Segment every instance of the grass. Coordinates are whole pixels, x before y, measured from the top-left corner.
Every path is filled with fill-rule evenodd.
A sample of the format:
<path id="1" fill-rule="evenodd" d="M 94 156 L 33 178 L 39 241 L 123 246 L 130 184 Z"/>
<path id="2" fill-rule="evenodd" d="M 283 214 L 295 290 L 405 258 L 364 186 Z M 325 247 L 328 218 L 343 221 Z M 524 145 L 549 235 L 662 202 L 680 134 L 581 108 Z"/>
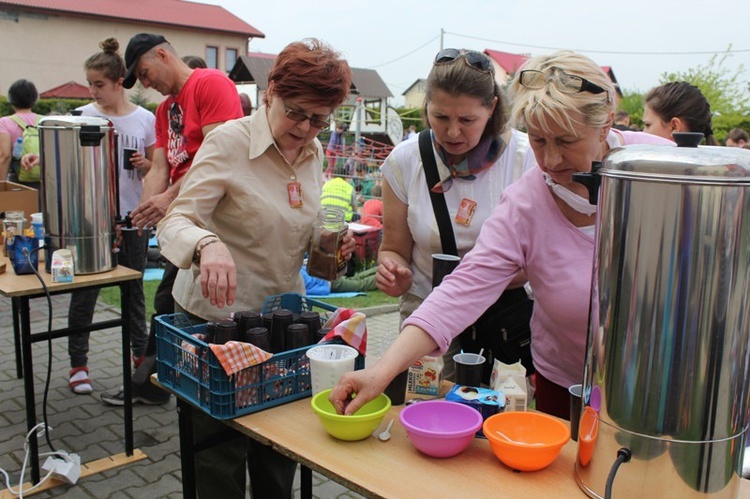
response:
<path id="1" fill-rule="evenodd" d="M 333 299 L 323 298 L 319 300 L 338 307 L 357 309 L 361 309 L 381 305 L 394 304 L 398 304 L 398 298 L 391 297 L 380 291 L 369 291 L 364 295 L 351 298 L 343 298 Z M 144 281 L 144 290 L 146 305 L 146 317 L 150 317 L 154 312 L 153 305 L 154 297 L 159 281 Z M 102 302 L 115 306 L 120 306 L 119 295 L 119 288 L 115 287 L 109 287 L 101 290 L 99 298 Z"/>

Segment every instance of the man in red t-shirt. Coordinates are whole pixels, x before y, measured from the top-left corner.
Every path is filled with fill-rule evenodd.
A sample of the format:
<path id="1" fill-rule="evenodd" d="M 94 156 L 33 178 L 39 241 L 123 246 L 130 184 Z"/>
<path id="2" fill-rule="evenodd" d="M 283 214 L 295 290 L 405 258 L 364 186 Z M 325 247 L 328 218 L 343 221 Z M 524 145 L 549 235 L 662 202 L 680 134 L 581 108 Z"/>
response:
<path id="1" fill-rule="evenodd" d="M 133 224 L 141 229 L 151 229 L 164 217 L 171 202 L 177 196 L 182 180 L 206 134 L 223 123 L 243 116 L 238 94 L 234 83 L 220 71 L 211 69 L 192 69 L 184 63 L 170 43 L 161 35 L 142 33 L 131 38 L 125 52 L 126 73 L 123 82 L 124 88 L 132 88 L 138 79 L 147 88 L 153 88 L 168 97 L 156 109 L 156 138 L 151 169 L 145 176 L 140 204 L 130 215 Z M 172 288 L 178 269 L 167 261 L 162 280 L 156 292 L 154 303 L 155 313 L 151 320 L 151 328 L 144 361 L 133 376 L 133 403 L 159 404 L 169 402 L 169 394 L 153 387 L 148 379 L 148 374 L 155 372 L 155 337 L 154 316 L 175 312 Z M 102 398 L 106 403 L 120 405 L 124 404 L 122 391 L 102 394 Z"/>

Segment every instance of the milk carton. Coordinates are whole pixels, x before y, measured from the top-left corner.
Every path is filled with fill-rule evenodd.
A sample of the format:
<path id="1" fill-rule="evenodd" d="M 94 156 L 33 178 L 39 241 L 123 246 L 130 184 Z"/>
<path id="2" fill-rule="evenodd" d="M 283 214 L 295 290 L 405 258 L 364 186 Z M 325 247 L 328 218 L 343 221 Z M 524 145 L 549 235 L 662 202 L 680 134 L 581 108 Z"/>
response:
<path id="1" fill-rule="evenodd" d="M 490 385 L 492 389 L 505 395 L 505 411 L 525 411 L 526 409 L 528 398 L 526 378 L 526 370 L 520 362 L 511 365 L 505 364 L 495 359 L 490 381 Z"/>
<path id="2" fill-rule="evenodd" d="M 441 356 L 436 357 L 426 356 L 413 364 L 408 370 L 406 398 L 434 398 L 439 396 L 441 383 L 443 378 L 443 360 Z"/>
<path id="3" fill-rule="evenodd" d="M 51 267 L 52 281 L 62 283 L 69 282 L 73 282 L 74 274 L 74 263 L 72 253 L 66 249 L 60 249 L 53 252 L 51 263 Z"/>

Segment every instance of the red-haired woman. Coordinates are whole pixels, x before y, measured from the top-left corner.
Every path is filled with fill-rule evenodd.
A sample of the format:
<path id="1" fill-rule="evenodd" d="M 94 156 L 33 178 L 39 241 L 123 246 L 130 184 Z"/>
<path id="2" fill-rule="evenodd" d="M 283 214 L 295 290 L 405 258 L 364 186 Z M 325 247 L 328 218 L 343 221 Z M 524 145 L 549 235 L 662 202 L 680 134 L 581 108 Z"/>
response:
<path id="1" fill-rule="evenodd" d="M 157 234 L 163 255 L 180 269 L 172 291 L 178 308 L 202 322 L 228 317 L 231 311 L 260 310 L 267 296 L 290 292 L 306 292 L 300 271 L 320 205 L 323 151 L 316 135 L 329 126 L 328 118 L 348 95 L 351 79 L 350 67 L 336 52 L 316 39 L 289 44 L 277 57 L 270 73 L 264 106 L 250 116 L 225 123 L 208 133 L 183 181 L 179 194 L 158 226 Z M 198 453 L 197 470 L 198 493 L 202 497 L 244 497 L 244 453 L 249 442 L 239 439 L 226 445 Z M 250 472 L 253 497 L 291 497 L 295 463 L 256 443 L 250 446 Z M 205 417 L 206 421 L 196 421 L 196 432 L 204 433 L 213 425 L 224 426 Z M 344 254 L 351 255 L 355 241 L 349 236 L 345 241 Z"/>

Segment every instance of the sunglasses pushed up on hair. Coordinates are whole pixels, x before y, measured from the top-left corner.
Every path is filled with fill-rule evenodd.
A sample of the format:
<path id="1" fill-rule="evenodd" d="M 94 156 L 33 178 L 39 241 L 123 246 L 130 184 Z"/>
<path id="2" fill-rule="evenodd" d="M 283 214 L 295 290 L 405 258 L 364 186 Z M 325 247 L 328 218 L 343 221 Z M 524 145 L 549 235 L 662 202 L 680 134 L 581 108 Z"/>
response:
<path id="1" fill-rule="evenodd" d="M 550 73 L 536 70 L 524 70 L 519 73 L 519 82 L 521 86 L 532 89 L 540 89 L 551 83 L 561 92 L 570 94 L 583 92 L 587 92 L 593 94 L 599 94 L 607 92 L 604 88 L 582 77 L 570 74 L 555 68 L 553 68 Z"/>
<path id="2" fill-rule="evenodd" d="M 434 66 L 450 64 L 456 61 L 457 59 L 462 58 L 468 66 L 478 71 L 486 73 L 492 73 L 492 67 L 491 62 L 487 56 L 480 52 L 469 50 L 450 48 L 439 51 L 434 60 Z"/>

